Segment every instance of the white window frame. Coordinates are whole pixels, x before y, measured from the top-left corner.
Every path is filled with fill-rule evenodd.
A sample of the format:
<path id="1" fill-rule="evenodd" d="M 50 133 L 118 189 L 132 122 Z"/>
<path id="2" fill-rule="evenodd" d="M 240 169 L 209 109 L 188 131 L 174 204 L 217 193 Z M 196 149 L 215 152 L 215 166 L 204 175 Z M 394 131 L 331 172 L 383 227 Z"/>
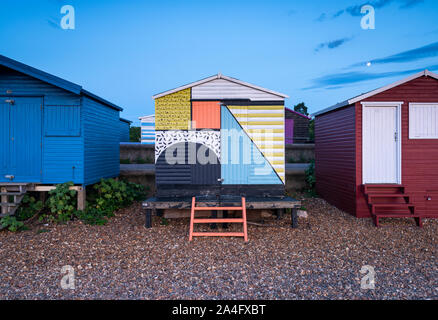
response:
<path id="1" fill-rule="evenodd" d="M 438 102 L 419 103 L 415 102 L 411 102 L 410 104 L 409 102 L 409 116 L 408 121 L 409 135 L 409 139 L 416 140 L 420 139 L 429 140 L 434 139 L 438 139 L 438 134 L 437 136 L 429 137 L 414 137 L 412 136 L 413 132 L 411 130 L 411 111 L 413 107 L 418 106 L 434 106 L 438 107 Z"/>
<path id="2" fill-rule="evenodd" d="M 397 163 L 397 184 L 402 184 L 402 126 L 401 122 L 402 114 L 402 105 L 405 103 L 401 101 L 395 102 L 383 102 L 371 101 L 369 102 L 361 102 L 362 108 L 362 183 L 366 184 L 364 177 L 364 168 L 363 164 L 365 155 L 363 149 L 364 130 L 363 121 L 363 113 L 364 115 L 363 109 L 367 107 L 396 107 L 397 111 L 397 158 L 398 156 Z"/>

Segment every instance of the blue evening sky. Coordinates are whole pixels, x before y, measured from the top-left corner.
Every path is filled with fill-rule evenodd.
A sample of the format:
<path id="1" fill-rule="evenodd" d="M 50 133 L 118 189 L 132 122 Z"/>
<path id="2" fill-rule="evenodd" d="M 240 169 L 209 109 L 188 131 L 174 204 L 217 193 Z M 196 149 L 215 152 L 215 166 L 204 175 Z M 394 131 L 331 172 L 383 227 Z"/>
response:
<path id="1" fill-rule="evenodd" d="M 438 71 L 438 1 L 431 0 L 311 1 L 227 1 L 178 1 L 44 0 L 36 1 L 2 0 L 0 8 L 0 54 L 4 55 L 81 85 L 86 89 L 124 108 L 122 115 L 138 124 L 138 116 L 154 113 L 152 95 L 220 72 L 232 77 L 290 95 L 285 104 L 290 107 L 302 101 L 314 112 L 361 93 L 395 81 L 425 68 Z M 376 30 L 362 30 L 361 25 L 360 5 L 371 3 L 376 9 Z M 61 6 L 71 4 L 75 9 L 75 30 L 60 29 Z"/>

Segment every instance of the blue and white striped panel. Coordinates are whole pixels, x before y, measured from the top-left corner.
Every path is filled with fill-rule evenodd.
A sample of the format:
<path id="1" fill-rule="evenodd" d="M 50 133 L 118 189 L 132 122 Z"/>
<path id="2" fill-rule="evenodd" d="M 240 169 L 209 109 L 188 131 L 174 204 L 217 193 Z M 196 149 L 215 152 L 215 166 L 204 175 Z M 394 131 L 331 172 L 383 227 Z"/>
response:
<path id="1" fill-rule="evenodd" d="M 154 144 L 155 142 L 155 123 L 153 122 L 142 122 L 141 125 L 141 143 L 144 144 Z"/>

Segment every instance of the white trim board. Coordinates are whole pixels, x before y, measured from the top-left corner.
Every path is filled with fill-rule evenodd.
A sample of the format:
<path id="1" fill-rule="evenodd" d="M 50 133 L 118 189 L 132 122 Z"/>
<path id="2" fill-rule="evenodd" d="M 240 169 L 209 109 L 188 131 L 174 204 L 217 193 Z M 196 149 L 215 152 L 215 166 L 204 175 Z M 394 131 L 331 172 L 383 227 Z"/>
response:
<path id="1" fill-rule="evenodd" d="M 382 92 L 393 88 L 410 81 L 423 76 L 430 77 L 438 80 L 438 74 L 426 70 L 420 72 L 398 81 L 393 83 L 371 91 L 352 98 L 344 101 L 322 110 L 311 115 L 316 116 L 321 115 L 328 112 L 350 105 L 367 98 L 375 95 Z"/>
<path id="2" fill-rule="evenodd" d="M 217 79 L 221 79 L 225 80 L 245 86 L 251 88 L 268 93 L 278 96 L 282 98 L 290 98 L 287 95 L 258 86 L 230 77 L 218 73 L 218 74 L 201 80 L 184 85 L 152 96 L 153 99 L 155 99 L 174 93 L 179 91 L 197 86 Z"/>
<path id="3" fill-rule="evenodd" d="M 410 102 L 409 105 L 408 127 L 409 129 L 409 139 L 412 140 L 417 140 L 421 139 L 428 140 L 438 139 L 438 135 L 425 137 L 426 136 L 414 136 L 414 133 L 413 124 L 411 124 L 411 120 L 412 120 L 411 114 L 413 113 L 412 108 L 412 107 L 419 106 L 426 106 L 437 107 L 438 109 L 438 102 L 419 103 L 415 102 Z M 437 119 L 437 123 L 438 121 L 438 117 Z"/>
<path id="4" fill-rule="evenodd" d="M 155 114 L 151 114 L 153 115 L 142 116 L 137 119 L 141 120 L 144 120 L 155 119 Z"/>
<path id="5" fill-rule="evenodd" d="M 402 108 L 403 102 L 383 102 L 374 101 L 370 102 L 361 102 L 362 108 L 362 168 L 362 184 L 370 183 L 365 181 L 364 176 L 364 159 L 365 153 L 363 149 L 365 144 L 363 143 L 364 137 L 364 108 L 369 107 L 396 107 L 397 113 L 397 123 L 396 121 L 397 130 L 397 180 L 396 184 L 402 184 L 402 127 L 401 123 L 402 113 Z M 387 183 L 386 181 L 381 183 Z"/>

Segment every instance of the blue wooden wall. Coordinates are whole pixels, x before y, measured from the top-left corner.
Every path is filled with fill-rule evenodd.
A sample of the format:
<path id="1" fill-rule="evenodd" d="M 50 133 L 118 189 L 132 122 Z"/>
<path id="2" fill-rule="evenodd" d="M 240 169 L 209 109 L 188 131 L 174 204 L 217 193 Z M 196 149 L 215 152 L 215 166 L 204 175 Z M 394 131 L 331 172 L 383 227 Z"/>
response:
<path id="1" fill-rule="evenodd" d="M 55 86 L 13 70 L 0 66 L 0 96 L 2 102 L 9 96 L 14 97 L 18 100 L 18 96 L 29 96 L 38 97 L 42 103 L 41 116 L 42 120 L 30 121 L 26 114 L 21 115 L 20 125 L 34 126 L 34 134 L 39 131 L 41 135 L 41 159 L 26 159 L 18 164 L 21 166 L 41 166 L 40 177 L 29 181 L 14 181 L 18 182 L 39 182 L 45 184 L 54 184 L 72 181 L 76 184 L 88 184 L 96 182 L 102 177 L 116 177 L 119 173 L 119 112 L 87 97 L 74 94 Z M 0 181 L 5 181 L 2 167 L 6 161 L 4 155 L 0 159 Z M 2 136 L 7 134 L 5 130 L 0 130 L 0 141 L 11 138 Z M 7 109 L 3 102 L 1 113 L 5 113 Z M 11 123 L 11 125 L 19 129 L 18 124 Z M 15 106 L 20 107 L 21 102 Z"/>
<path id="2" fill-rule="evenodd" d="M 107 107 L 89 98 L 83 97 L 83 104 L 84 136 L 85 164 L 85 185 L 92 184 L 103 178 L 115 177 L 119 175 L 120 161 L 119 154 L 120 139 L 119 132 L 119 111 Z"/>
<path id="3" fill-rule="evenodd" d="M 130 128 L 130 124 L 127 122 L 120 120 L 120 142 L 129 142 L 130 140 L 130 133 L 129 135 Z"/>
<path id="4" fill-rule="evenodd" d="M 264 184 L 282 184 L 282 182 L 270 164 L 258 149 L 255 144 L 244 131 L 238 122 L 226 106 L 221 106 L 221 175 L 224 185 L 243 185 L 247 184 L 251 185 Z"/>

